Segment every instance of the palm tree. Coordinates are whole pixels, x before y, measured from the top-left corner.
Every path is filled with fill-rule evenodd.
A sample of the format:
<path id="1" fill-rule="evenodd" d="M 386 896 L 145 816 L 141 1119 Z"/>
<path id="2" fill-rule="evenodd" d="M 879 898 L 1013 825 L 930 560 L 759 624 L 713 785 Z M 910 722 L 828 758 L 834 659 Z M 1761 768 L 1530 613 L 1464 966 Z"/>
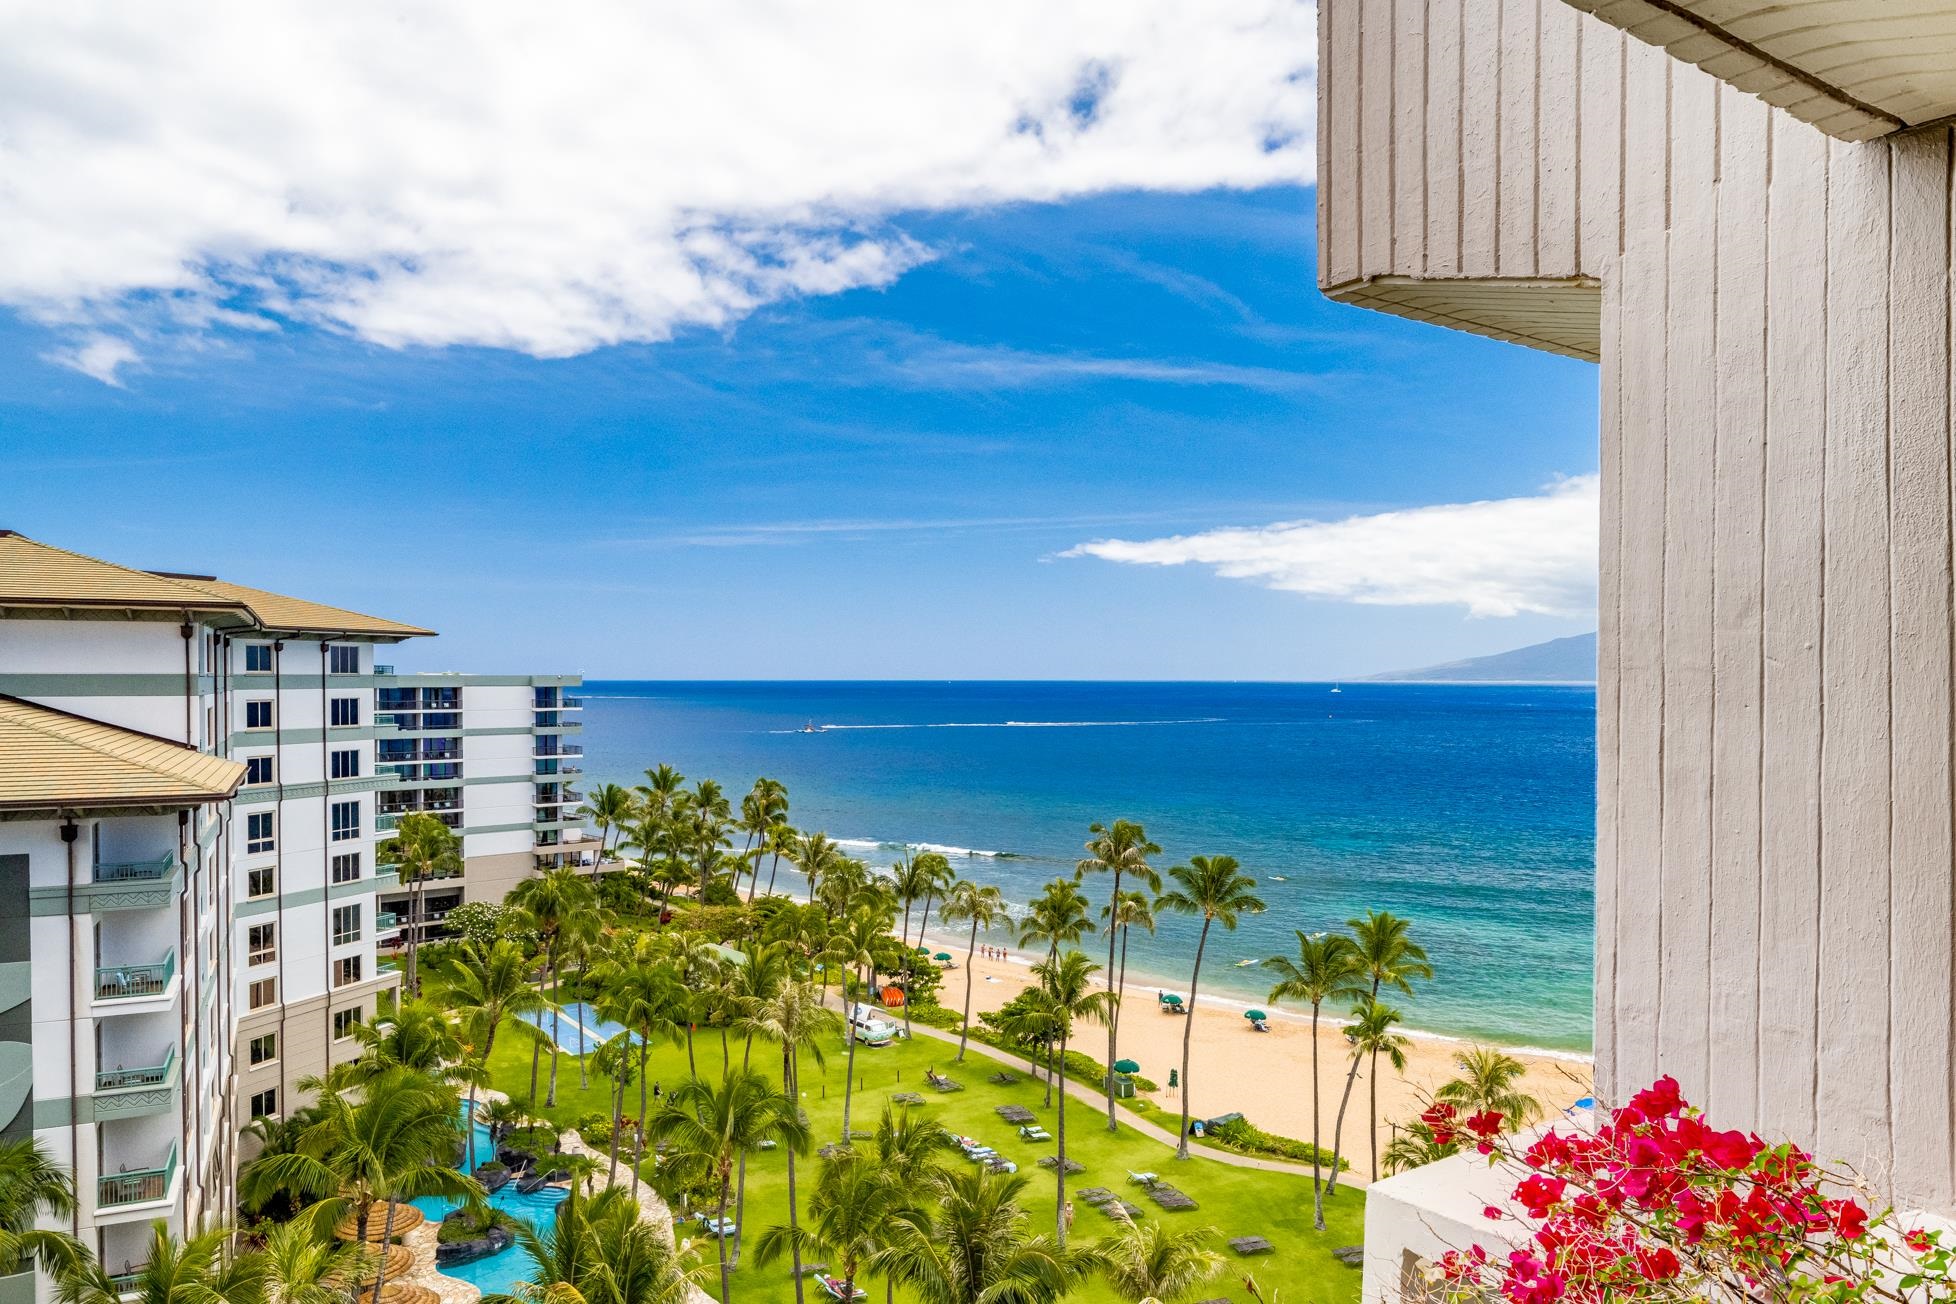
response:
<path id="1" fill-rule="evenodd" d="M 716 1215 L 723 1216 L 729 1204 L 735 1160 L 771 1142 L 806 1151 L 810 1131 L 794 1101 L 759 1074 L 745 1069 L 730 1072 L 716 1085 L 694 1077 L 680 1084 L 668 1096 L 665 1108 L 652 1119 L 652 1135 L 669 1143 L 668 1160 L 682 1176 L 690 1171 L 710 1177 L 717 1185 L 719 1197 Z M 728 1304 L 730 1286 L 725 1237 L 718 1237 L 721 1304 Z"/>
<path id="2" fill-rule="evenodd" d="M 1024 948 L 1045 942 L 1049 959 L 1057 956 L 1060 945 L 1076 943 L 1091 930 L 1087 900 L 1075 880 L 1055 880 L 1047 884 L 1041 896 L 1030 903 L 1019 922 L 1017 943 Z"/>
<path id="3" fill-rule="evenodd" d="M 894 1218 L 904 1206 L 903 1192 L 885 1176 L 877 1160 L 847 1147 L 837 1147 L 824 1156 L 810 1207 L 810 1222 L 767 1228 L 756 1244 L 755 1262 L 764 1266 L 786 1250 L 795 1252 L 798 1282 L 800 1254 L 817 1252 L 837 1267 L 844 1284 L 843 1301 L 853 1300 L 858 1276 L 884 1246 Z"/>
<path id="4" fill-rule="evenodd" d="M 1028 1180 L 1018 1175 L 996 1176 L 980 1168 L 940 1173 L 933 1182 L 935 1200 L 914 1202 L 892 1213 L 884 1230 L 888 1245 L 872 1256 L 872 1265 L 906 1285 L 920 1304 L 1055 1304 L 1106 1262 L 1098 1247 L 1070 1248 L 1031 1230 L 1031 1218 L 1021 1199 Z"/>
<path id="5" fill-rule="evenodd" d="M 839 868 L 846 859 L 839 848 L 823 832 L 805 834 L 788 854 L 790 859 L 808 879 L 810 901 L 820 900 L 820 887 L 830 874 Z"/>
<path id="6" fill-rule="evenodd" d="M 727 976 L 729 1026 L 742 1034 L 744 1043 L 741 1070 L 750 1069 L 754 1041 L 759 1032 L 751 1020 L 755 1013 L 765 1009 L 791 978 L 791 949 L 787 944 L 776 942 L 750 947 L 746 964 L 732 966 Z M 744 1151 L 739 1158 L 736 1180 L 735 1215 L 736 1228 L 732 1257 L 733 1265 L 738 1267 L 744 1226 L 747 1156 Z"/>
<path id="7" fill-rule="evenodd" d="M 1100 968 L 1078 951 L 1068 951 L 1064 956 L 1034 966 L 1033 971 L 1050 1002 L 1056 1025 L 1059 1052 L 1057 1059 L 1058 1093 L 1056 1187 L 1056 1242 L 1063 1247 L 1066 1241 L 1065 1204 L 1066 1151 L 1065 1056 L 1070 1033 L 1076 1020 L 1106 1021 L 1112 1017 L 1115 998 L 1109 990 L 1093 990 L 1091 975 Z"/>
<path id="8" fill-rule="evenodd" d="M 1370 995 L 1376 1002 L 1384 986 L 1390 986 L 1409 996 L 1413 994 L 1412 979 L 1432 980 L 1434 973 L 1424 949 L 1410 938 L 1411 922 L 1387 912 L 1368 910 L 1365 917 L 1347 920 L 1370 980 Z M 1371 1173 L 1375 1179 L 1379 1171 L 1376 1086 L 1372 1088 L 1371 1131 Z M 1375 1054 L 1368 1070 L 1372 1081 L 1376 1082 L 1378 1063 Z"/>
<path id="9" fill-rule="evenodd" d="M 145 1304 L 177 1304 L 181 1301 L 196 1301 L 200 1304 L 265 1304 L 267 1298 L 266 1259 L 258 1253 L 232 1253 L 232 1230 L 222 1226 L 211 1227 L 179 1240 L 161 1219 L 152 1226 L 146 1264 L 134 1274 L 134 1282 L 111 1275 L 105 1266 L 91 1258 L 56 1279 L 56 1297 L 64 1304 L 115 1304 L 133 1297 Z"/>
<path id="10" fill-rule="evenodd" d="M 1123 890 L 1114 893 L 1102 913 L 1103 924 L 1111 933 L 1118 932 L 1120 941 L 1118 975 L 1115 985 L 1117 1021 L 1125 991 L 1125 976 L 1130 936 L 1133 928 L 1142 927 L 1151 937 L 1155 931 L 1153 900 L 1147 891 Z M 1158 876 L 1152 880 L 1154 891 L 1160 889 Z M 1110 1059 L 1108 1066 L 1111 1072 L 1115 1060 Z"/>
<path id="11" fill-rule="evenodd" d="M 550 1055 L 550 1085 L 546 1105 L 555 1106 L 561 1026 L 557 989 L 563 956 L 569 941 L 593 932 L 597 923 L 595 894 L 588 881 L 579 876 L 573 868 L 564 864 L 521 882 L 508 894 L 507 904 L 522 912 L 539 938 L 542 960 L 538 983 L 548 982 L 552 991 L 544 999 L 551 1012 Z M 536 1094 L 537 1061 L 533 1054 L 530 1097 L 534 1105 Z"/>
<path id="12" fill-rule="evenodd" d="M 1189 1153 L 1190 1049 L 1201 965 L 1211 925 L 1218 922 L 1233 932 L 1241 915 L 1260 913 L 1265 909 L 1263 901 L 1252 894 L 1257 881 L 1240 873 L 1236 858 L 1224 855 L 1192 857 L 1189 865 L 1172 867 L 1168 873 L 1180 886 L 1159 898 L 1156 909 L 1201 916 L 1203 922 L 1194 959 L 1184 1034 L 1181 1079 L 1182 1114 L 1176 1157 L 1186 1159 Z"/>
<path id="13" fill-rule="evenodd" d="M 400 885 L 410 891 L 410 919 L 405 986 L 410 994 L 419 995 L 417 960 L 419 938 L 424 925 L 422 917 L 423 884 L 434 877 L 458 874 L 463 870 L 462 839 L 435 815 L 423 812 L 411 812 L 401 816 L 393 837 L 376 847 L 377 863 L 396 866 Z"/>
<path id="14" fill-rule="evenodd" d="M 922 1192 L 931 1177 L 939 1171 L 938 1159 L 958 1150 L 957 1139 L 943 1124 L 911 1107 L 885 1104 L 875 1138 L 876 1157 L 885 1174 L 900 1187 L 914 1194 Z"/>
<path id="15" fill-rule="evenodd" d="M 1516 1058 L 1491 1047 L 1473 1046 L 1455 1053 L 1454 1061 L 1462 1075 L 1436 1089 L 1434 1098 L 1455 1107 L 1460 1113 L 1499 1112 L 1502 1116 L 1504 1130 L 1516 1131 L 1541 1117 L 1542 1106 L 1537 1098 L 1523 1090 L 1520 1084 L 1526 1073 L 1526 1066 Z"/>
<path id="16" fill-rule="evenodd" d="M 841 1130 L 843 1142 L 848 1141 L 854 1081 L 853 1071 L 857 1042 L 854 1027 L 856 1011 L 860 1006 L 862 992 L 872 985 L 875 945 L 886 935 L 889 919 L 865 907 L 849 915 L 831 941 L 829 955 L 844 966 L 845 1033 L 847 1040 L 847 1072 Z M 848 978 L 851 971 L 862 971 L 861 984 L 855 1004 L 849 1003 Z"/>
<path id="17" fill-rule="evenodd" d="M 266 1304 L 343 1304 L 347 1294 L 346 1283 L 361 1279 L 370 1265 L 364 1247 L 322 1239 L 316 1228 L 303 1220 L 274 1225 L 267 1234 L 262 1252 Z"/>
<path id="18" fill-rule="evenodd" d="M 966 965 L 966 993 L 957 1062 L 963 1062 L 968 1040 L 976 938 L 981 928 L 988 932 L 997 924 L 1010 922 L 1001 891 L 995 886 L 977 884 L 967 880 L 958 880 L 950 889 L 939 916 L 947 923 L 969 922 L 971 926 Z"/>
<path id="19" fill-rule="evenodd" d="M 0 1278 L 25 1270 L 30 1263 L 37 1262 L 52 1276 L 72 1269 L 88 1256 L 79 1241 L 68 1233 L 36 1229 L 38 1216 L 73 1217 L 77 1207 L 70 1174 L 56 1164 L 33 1138 L 0 1142 Z"/>
<path id="20" fill-rule="evenodd" d="M 769 832 L 784 821 L 789 808 L 786 786 L 776 780 L 763 777 L 756 779 L 752 789 L 742 798 L 742 814 L 739 825 L 748 837 L 741 856 L 749 865 L 752 876 L 748 898 L 749 906 L 753 903 L 759 880 L 759 859 L 767 849 Z"/>
<path id="21" fill-rule="evenodd" d="M 780 862 L 785 854 L 792 860 L 800 843 L 800 834 L 783 818 L 770 826 L 764 838 L 765 849 L 771 858 L 768 896 L 773 895 Z"/>
<path id="22" fill-rule="evenodd" d="M 1460 1142 L 1456 1139 L 1443 1146 L 1437 1141 L 1430 1126 L 1421 1120 L 1416 1119 L 1397 1131 L 1382 1154 L 1383 1174 L 1394 1174 L 1426 1165 L 1458 1152 Z"/>
<path id="23" fill-rule="evenodd" d="M 810 983 L 798 982 L 786 985 L 769 1000 L 745 1016 L 745 1025 L 756 1036 L 781 1046 L 783 1091 L 790 1101 L 800 1102 L 799 1069 L 801 1051 L 807 1050 L 819 1067 L 824 1063 L 823 1046 L 839 1027 L 839 1016 L 822 1004 L 821 995 Z M 786 1153 L 789 1228 L 788 1242 L 792 1254 L 797 1304 L 802 1304 L 803 1297 L 796 1183 L 796 1151 L 790 1147 Z"/>
<path id="24" fill-rule="evenodd" d="M 1321 1142 L 1319 1048 L 1319 1020 L 1325 1002 L 1355 1000 L 1365 993 L 1365 970 L 1353 940 L 1343 934 L 1308 934 L 1296 929 L 1297 957 L 1277 955 L 1266 958 L 1262 964 L 1280 976 L 1267 997 L 1273 1002 L 1288 999 L 1307 1001 L 1311 1008 L 1312 1156 L 1316 1230 L 1325 1231 L 1322 1182 L 1319 1161 Z"/>
<path id="25" fill-rule="evenodd" d="M 464 943 L 443 968 L 450 1002 L 464 1013 L 470 1024 L 470 1039 L 481 1047 L 476 1063 L 486 1071 L 498 1034 L 504 1023 L 516 1015 L 541 1015 L 543 999 L 528 981 L 527 960 L 520 945 L 504 938 L 485 950 Z M 468 1128 L 468 1169 L 472 1173 L 476 1165 L 474 1127 Z M 468 1095 L 468 1119 L 474 1120 L 477 1089 L 471 1082 Z M 517 1024 L 534 1038 L 540 1036 L 540 1028 L 526 1021 Z"/>
<path id="26" fill-rule="evenodd" d="M 892 867 L 892 884 L 897 899 L 903 910 L 900 942 L 907 952 L 910 947 L 910 919 L 914 904 L 925 895 L 929 887 L 930 867 L 923 863 L 928 853 L 921 855 L 907 849 Z"/>
<path id="27" fill-rule="evenodd" d="M 516 1229 L 517 1242 L 537 1264 L 535 1282 L 517 1284 L 515 1298 L 533 1304 L 688 1304 L 693 1290 L 688 1250 L 675 1245 L 665 1225 L 646 1220 L 626 1187 L 611 1187 L 589 1199 L 578 1199 L 574 1185 L 572 1195 L 559 1204 L 549 1230 L 540 1231 L 520 1220 Z M 510 1297 L 490 1295 L 485 1301 L 510 1304 Z"/>
<path id="28" fill-rule="evenodd" d="M 1326 1194 L 1334 1195 L 1339 1175 L 1343 1120 L 1359 1065 L 1366 1058 L 1376 1065 L 1379 1054 L 1384 1053 L 1395 1070 L 1403 1072 L 1406 1062 L 1405 1047 L 1410 1044 L 1408 1039 L 1394 1030 L 1401 1021 L 1400 1012 L 1367 996 L 1354 1009 L 1354 1021 L 1345 1028 L 1344 1035 L 1352 1050 L 1353 1059 L 1334 1126 L 1334 1145 Z M 1373 1113 L 1376 1118 L 1376 1074 L 1369 1085 L 1373 1095 Z"/>
<path id="29" fill-rule="evenodd" d="M 1122 1299 L 1133 1302 L 1151 1299 L 1171 1304 L 1213 1278 L 1224 1265 L 1224 1257 L 1210 1246 L 1218 1234 L 1215 1228 L 1206 1226 L 1175 1230 L 1160 1222 L 1137 1223 L 1127 1215 L 1124 1205 L 1117 1201 L 1111 1206 L 1116 1218 L 1116 1230 L 1098 1246 L 1105 1259 L 1101 1271 Z"/>
<path id="30" fill-rule="evenodd" d="M 634 818 L 638 804 L 631 790 L 621 785 L 607 782 L 599 785 L 588 792 L 584 804 L 577 812 L 579 816 L 590 819 L 600 832 L 600 846 L 591 878 L 595 881 L 599 876 L 610 848 L 611 835 L 615 830 L 621 832 Z"/>
<path id="31" fill-rule="evenodd" d="M 317 1093 L 318 1118 L 305 1129 L 292 1152 L 259 1156 L 239 1174 L 239 1199 L 255 1205 L 279 1190 L 318 1202 L 309 1210 L 315 1228 L 333 1224 L 350 1210 L 355 1220 L 356 1242 L 364 1243 L 375 1204 L 384 1207 L 383 1241 L 392 1240 L 394 1212 L 399 1202 L 426 1194 L 481 1199 L 481 1184 L 447 1166 L 457 1141 L 454 1094 L 413 1070 L 395 1068 L 363 1083 L 357 1100 L 312 1077 L 299 1080 L 299 1090 Z M 385 1283 L 385 1259 L 379 1261 L 373 1289 L 377 1300 Z"/>
<path id="32" fill-rule="evenodd" d="M 939 894 L 945 892 L 957 878 L 947 858 L 938 852 L 927 852 L 917 858 L 923 869 L 925 887 L 922 908 L 920 915 L 916 945 L 923 945 L 923 935 L 927 928 L 934 901 Z"/>
<path id="33" fill-rule="evenodd" d="M 1051 1066 L 1052 1050 L 1058 1039 L 1062 1016 L 1055 1006 L 1051 997 L 1042 985 L 1025 989 L 997 1012 L 998 1030 L 1011 1040 L 1028 1048 L 1027 1058 L 1034 1077 L 1043 1078 L 1046 1090 L 1044 1106 L 1052 1105 L 1053 1074 Z"/>
<path id="34" fill-rule="evenodd" d="M 1160 891 L 1160 876 L 1147 861 L 1150 855 L 1159 855 L 1162 848 L 1148 840 L 1141 823 L 1120 819 L 1107 826 L 1097 822 L 1089 826 L 1094 836 L 1084 845 L 1088 855 L 1077 863 L 1076 874 L 1111 873 L 1110 905 L 1102 912 L 1108 923 L 1108 955 L 1105 971 L 1109 990 L 1114 991 L 1116 930 L 1114 923 L 1114 904 L 1121 900 L 1124 875 L 1146 884 L 1150 892 Z M 1108 1042 L 1105 1079 L 1107 1131 L 1117 1131 L 1114 1063 L 1118 1061 L 1118 1002 L 1107 1020 Z"/>

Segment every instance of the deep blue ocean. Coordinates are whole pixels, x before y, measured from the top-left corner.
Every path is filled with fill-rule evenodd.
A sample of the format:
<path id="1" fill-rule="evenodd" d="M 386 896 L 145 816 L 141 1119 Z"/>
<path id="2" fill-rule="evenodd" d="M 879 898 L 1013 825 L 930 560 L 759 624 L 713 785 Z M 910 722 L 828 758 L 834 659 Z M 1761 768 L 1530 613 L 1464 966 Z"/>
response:
<path id="1" fill-rule="evenodd" d="M 592 681 L 585 687 L 586 782 L 635 783 L 660 761 L 721 782 L 735 802 L 759 774 L 787 784 L 795 827 L 824 831 L 870 863 L 886 864 L 905 842 L 946 850 L 959 874 L 997 883 L 1015 904 L 1074 866 L 1093 820 L 1138 819 L 1163 849 L 1162 868 L 1197 854 L 1233 854 L 1258 881 L 1269 910 L 1228 933 L 1215 929 L 1204 966 L 1204 992 L 1262 1003 L 1268 978 L 1237 963 L 1295 949 L 1293 930 L 1322 931 L 1369 907 L 1409 916 L 1438 973 L 1403 1009 L 1413 1029 L 1566 1051 L 1590 1048 L 1594 804 L 1594 690 L 1588 687 L 1371 684 L 1280 684 L 904 682 L 665 683 Z M 1185 984 L 1197 923 L 1168 916 L 1153 940 L 1135 939 L 1129 971 Z M 1088 892 L 1105 896 L 1105 879 L 1089 879 Z"/>

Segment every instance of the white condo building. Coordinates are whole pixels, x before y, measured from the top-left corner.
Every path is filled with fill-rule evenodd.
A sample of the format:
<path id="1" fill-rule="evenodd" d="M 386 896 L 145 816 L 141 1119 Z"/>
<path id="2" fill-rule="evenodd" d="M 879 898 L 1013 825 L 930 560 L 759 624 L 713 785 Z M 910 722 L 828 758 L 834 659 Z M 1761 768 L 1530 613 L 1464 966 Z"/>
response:
<path id="1" fill-rule="evenodd" d="M 374 654 L 427 630 L 200 576 L 132 570 L 0 531 L 0 913 L 27 926 L 0 928 L 0 1138 L 31 1134 L 74 1175 L 80 1205 L 70 1227 L 112 1270 L 138 1266 L 150 1222 L 162 1218 L 179 1230 L 231 1212 L 243 1129 L 296 1103 L 299 1081 L 355 1054 L 351 1031 L 399 976 L 380 961 L 402 939 L 408 895 L 374 853 L 404 811 L 429 810 L 462 835 L 465 866 L 458 881 L 423 886 L 424 931 L 463 899 L 495 900 L 539 864 L 589 863 L 596 845 L 576 825 L 576 676 L 397 675 Z M 34 1298 L 32 1273 L 0 1280 L 0 1304 Z"/>

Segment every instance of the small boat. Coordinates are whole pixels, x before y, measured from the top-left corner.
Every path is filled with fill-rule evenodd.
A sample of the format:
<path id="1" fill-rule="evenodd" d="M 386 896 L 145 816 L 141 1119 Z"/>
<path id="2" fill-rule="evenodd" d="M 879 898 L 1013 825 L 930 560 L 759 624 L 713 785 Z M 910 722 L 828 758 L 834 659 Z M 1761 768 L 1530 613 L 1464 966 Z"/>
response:
<path id="1" fill-rule="evenodd" d="M 1241 968 L 1252 967 L 1260 963 L 1253 959 L 1243 959 L 1235 962 L 1235 967 Z"/>
<path id="2" fill-rule="evenodd" d="M 811 719 L 804 726 L 800 732 L 807 734 L 812 734 L 821 732 Z"/>
<path id="3" fill-rule="evenodd" d="M 1271 875 L 1267 877 L 1272 881 L 1281 882 L 1286 882 L 1287 880 L 1286 876 L 1278 875 Z"/>
<path id="4" fill-rule="evenodd" d="M 1329 691 L 1334 694 L 1342 693 L 1342 687 L 1334 685 L 1334 687 Z"/>

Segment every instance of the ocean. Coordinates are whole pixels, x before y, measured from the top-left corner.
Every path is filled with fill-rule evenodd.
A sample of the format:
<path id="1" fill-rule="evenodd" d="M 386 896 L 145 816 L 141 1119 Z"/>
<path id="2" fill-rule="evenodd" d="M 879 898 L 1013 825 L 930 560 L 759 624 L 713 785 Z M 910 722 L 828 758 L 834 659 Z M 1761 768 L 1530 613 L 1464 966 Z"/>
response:
<path id="1" fill-rule="evenodd" d="M 662 762 L 721 782 L 735 804 L 759 774 L 787 784 L 795 827 L 826 832 L 854 856 L 886 866 L 904 844 L 943 850 L 959 874 L 997 884 L 1014 904 L 1029 900 L 1050 878 L 1071 873 L 1093 820 L 1138 819 L 1162 850 L 1162 869 L 1198 854 L 1232 854 L 1257 881 L 1268 911 L 1210 935 L 1202 991 L 1262 1004 L 1270 983 L 1264 971 L 1238 963 L 1295 951 L 1294 930 L 1328 930 L 1370 907 L 1406 916 L 1430 954 L 1437 977 L 1398 1003 L 1409 1027 L 1434 1034 L 1569 1052 L 1590 1049 L 1595 745 L 1593 688 L 1570 686 L 923 682 L 592 682 L 585 685 L 585 782 L 641 783 L 643 771 Z M 1134 939 L 1128 981 L 1185 991 L 1199 923 L 1168 915 L 1153 938 Z M 1104 900 L 1106 879 L 1094 877 L 1086 888 Z"/>

